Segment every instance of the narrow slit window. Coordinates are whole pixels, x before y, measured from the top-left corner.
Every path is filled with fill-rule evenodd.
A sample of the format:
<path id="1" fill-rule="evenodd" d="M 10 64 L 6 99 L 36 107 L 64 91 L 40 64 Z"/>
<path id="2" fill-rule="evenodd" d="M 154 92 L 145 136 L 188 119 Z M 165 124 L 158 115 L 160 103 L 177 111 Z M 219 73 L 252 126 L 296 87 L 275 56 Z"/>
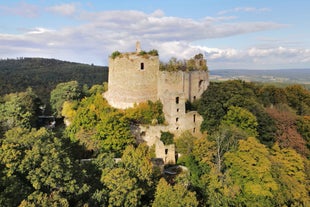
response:
<path id="1" fill-rule="evenodd" d="M 194 114 L 193 117 L 193 121 L 195 124 L 196 118 L 196 114 Z"/>
<path id="2" fill-rule="evenodd" d="M 179 97 L 176 97 L 176 104 L 179 104 Z"/>
<path id="3" fill-rule="evenodd" d="M 165 153 L 167 156 L 168 152 L 168 149 L 165 149 Z"/>
<path id="4" fill-rule="evenodd" d="M 179 112 L 179 108 L 177 108 L 177 112 Z"/>
<path id="5" fill-rule="evenodd" d="M 143 61 L 140 65 L 140 69 L 143 70 L 144 70 L 144 65 Z"/>
<path id="6" fill-rule="evenodd" d="M 176 122 L 178 122 L 179 118 L 177 116 L 176 118 Z"/>

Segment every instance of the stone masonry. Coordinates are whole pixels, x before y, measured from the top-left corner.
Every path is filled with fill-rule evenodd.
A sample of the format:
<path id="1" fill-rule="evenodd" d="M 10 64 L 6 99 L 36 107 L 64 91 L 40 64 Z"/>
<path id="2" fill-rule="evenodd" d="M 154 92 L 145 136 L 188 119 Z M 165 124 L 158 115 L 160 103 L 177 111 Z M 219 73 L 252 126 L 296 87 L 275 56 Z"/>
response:
<path id="1" fill-rule="evenodd" d="M 167 124 L 163 126 L 156 126 L 140 127 L 138 135 L 140 140 L 142 139 L 147 142 L 150 146 L 155 144 L 157 157 L 163 159 L 164 163 L 174 164 L 175 160 L 175 151 L 174 146 L 164 146 L 160 140 L 160 131 L 168 131 L 172 133 L 177 137 L 183 132 L 188 130 L 197 136 L 201 135 L 200 128 L 203 118 L 195 111 L 187 112 L 185 106 L 186 101 L 192 102 L 200 98 L 202 94 L 207 88 L 209 84 L 208 71 L 204 70 L 178 71 L 159 71 L 159 57 L 154 55 L 146 54 L 141 54 L 140 44 L 138 41 L 136 47 L 136 52 L 127 53 L 123 53 L 115 57 L 109 57 L 109 72 L 108 91 L 103 95 L 113 107 L 124 109 L 126 108 L 133 107 L 135 103 L 145 102 L 149 100 L 153 101 L 160 100 L 163 105 L 163 110 Z M 206 66 L 206 61 L 202 59 L 196 62 L 197 67 Z"/>

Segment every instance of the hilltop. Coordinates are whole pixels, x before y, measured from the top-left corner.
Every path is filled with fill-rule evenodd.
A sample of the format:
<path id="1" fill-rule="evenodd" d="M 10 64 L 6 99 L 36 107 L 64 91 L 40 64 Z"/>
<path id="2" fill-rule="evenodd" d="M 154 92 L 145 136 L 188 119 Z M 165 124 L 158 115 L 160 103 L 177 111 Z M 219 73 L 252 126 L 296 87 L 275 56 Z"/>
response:
<path id="1" fill-rule="evenodd" d="M 78 81 L 82 85 L 86 84 L 89 86 L 96 84 L 101 84 L 107 81 L 108 77 L 108 68 L 103 66 L 98 66 L 65 61 L 55 59 L 37 58 L 21 58 L 17 59 L 6 59 L 0 60 L 0 96 L 5 94 L 24 91 L 27 87 L 31 87 L 38 96 L 46 103 L 49 101 L 50 91 L 53 90 L 58 83 L 66 82 L 74 80 Z"/>

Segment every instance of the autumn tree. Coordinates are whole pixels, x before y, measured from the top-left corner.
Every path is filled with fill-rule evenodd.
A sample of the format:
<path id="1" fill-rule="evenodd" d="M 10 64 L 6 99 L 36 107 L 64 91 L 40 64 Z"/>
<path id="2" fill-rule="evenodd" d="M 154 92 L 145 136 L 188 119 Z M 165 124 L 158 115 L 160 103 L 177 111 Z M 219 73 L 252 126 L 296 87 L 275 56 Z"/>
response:
<path id="1" fill-rule="evenodd" d="M 132 145 L 127 146 L 123 153 L 120 164 L 121 168 L 122 167 L 128 171 L 131 178 L 135 178 L 137 181 L 137 186 L 141 189 L 140 196 L 141 197 L 140 202 L 143 204 L 147 205 L 152 198 L 155 190 L 155 184 L 157 183 L 157 179 L 160 175 L 155 171 L 151 162 L 151 158 L 150 151 L 149 147 L 145 144 L 139 144 L 136 148 Z"/>
<path id="2" fill-rule="evenodd" d="M 119 207 L 126 206 L 139 206 L 140 202 L 141 194 L 142 189 L 138 187 L 137 183 L 137 179 L 135 178 L 130 177 L 130 173 L 125 169 L 121 168 L 114 168 L 106 174 L 103 174 L 102 179 L 101 179 L 104 184 L 108 190 L 108 206 L 121 206 Z"/>
<path id="3" fill-rule="evenodd" d="M 301 154 L 304 155 L 309 155 L 309 151 L 306 146 L 306 142 L 304 138 L 298 132 L 296 123 L 297 121 L 297 117 L 291 109 L 285 105 L 284 105 L 272 108 L 268 108 L 267 111 L 270 115 L 275 120 L 277 128 L 276 139 L 281 147 L 291 147 Z"/>
<path id="4" fill-rule="evenodd" d="M 307 176 L 305 172 L 306 170 L 305 166 L 304 161 L 301 155 L 294 150 L 289 148 L 285 148 L 281 149 L 277 144 L 271 149 L 272 172 L 273 176 L 279 185 L 281 187 L 275 193 L 275 200 L 277 205 L 282 206 L 310 206 L 310 197 L 308 191 L 309 186 L 307 186 Z"/>
<path id="5" fill-rule="evenodd" d="M 240 140 L 238 150 L 226 153 L 224 162 L 227 168 L 224 174 L 227 175 L 225 180 L 228 184 L 228 188 L 233 192 L 230 196 L 234 206 L 272 206 L 274 197 L 274 191 L 278 191 L 279 187 L 277 183 L 274 179 L 272 175 L 272 164 L 268 157 L 269 155 L 268 149 L 263 145 L 258 142 L 255 138 L 249 138 L 246 140 Z"/>
<path id="6" fill-rule="evenodd" d="M 165 120 L 163 112 L 163 106 L 161 102 L 159 101 L 154 102 L 150 101 L 146 102 L 143 102 L 138 104 L 131 108 L 126 109 L 125 114 L 126 117 L 131 121 L 138 124 L 150 124 L 154 125 L 159 124 L 163 124 Z"/>
<path id="7" fill-rule="evenodd" d="M 303 117 L 299 117 L 296 121 L 296 124 L 298 132 L 302 135 L 303 139 L 308 143 L 306 144 L 308 149 L 310 150 L 310 116 L 301 116 Z"/>
<path id="8" fill-rule="evenodd" d="M 154 207 L 173 207 L 178 206 L 191 207 L 198 206 L 198 202 L 195 196 L 195 193 L 190 191 L 183 186 L 179 184 L 177 184 L 173 186 L 170 185 L 162 178 L 159 182 L 156 190 L 155 197 L 154 201 L 152 205 Z"/>

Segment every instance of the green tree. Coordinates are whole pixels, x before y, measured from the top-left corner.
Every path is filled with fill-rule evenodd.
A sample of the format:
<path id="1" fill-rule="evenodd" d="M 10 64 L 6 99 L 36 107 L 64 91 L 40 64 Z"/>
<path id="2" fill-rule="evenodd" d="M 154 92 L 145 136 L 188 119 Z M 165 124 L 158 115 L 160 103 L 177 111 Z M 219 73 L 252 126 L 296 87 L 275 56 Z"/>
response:
<path id="1" fill-rule="evenodd" d="M 159 124 L 163 124 L 165 119 L 164 120 L 164 115 L 162 110 L 163 106 L 161 102 L 159 101 L 154 102 L 150 101 L 146 102 L 143 102 L 138 104 L 131 108 L 127 109 L 126 108 L 125 115 L 131 122 L 134 122 L 140 124 L 154 124 L 152 125 Z"/>
<path id="2" fill-rule="evenodd" d="M 155 197 L 154 201 L 152 205 L 154 207 L 173 207 L 178 206 L 191 207 L 198 206 L 198 202 L 196 198 L 195 193 L 190 191 L 183 186 L 179 184 L 174 185 L 176 186 L 171 186 L 162 178 L 159 182 L 156 190 Z"/>
<path id="3" fill-rule="evenodd" d="M 99 140 L 102 149 L 106 151 L 112 152 L 119 156 L 121 155 L 123 150 L 129 145 L 135 143 L 135 140 L 131 132 L 130 128 L 130 124 L 126 118 L 124 118 L 123 114 L 118 112 L 114 112 L 116 113 L 110 113 L 105 115 L 107 116 L 101 118 L 100 122 L 96 125 L 96 134 L 94 135 L 94 139 Z"/>
<path id="4" fill-rule="evenodd" d="M 287 148 L 280 149 L 280 148 L 277 144 L 271 149 L 272 172 L 273 176 L 278 183 L 280 187 L 278 191 L 276 192 L 275 197 L 276 204 L 280 206 L 310 206 L 310 198 L 307 183 L 307 176 L 305 173 L 305 165 L 302 156 L 298 154 L 295 150 Z"/>
<path id="5" fill-rule="evenodd" d="M 237 151 L 227 152 L 224 156 L 224 162 L 227 168 L 226 172 L 224 173 L 227 178 L 225 182 L 229 183 L 228 184 L 228 188 L 235 193 L 230 199 L 233 201 L 234 206 L 273 206 L 274 192 L 280 189 L 272 175 L 272 164 L 269 158 L 269 154 L 268 150 L 265 146 L 261 144 L 254 138 L 249 138 L 246 140 L 239 140 L 239 146 Z"/>
<path id="6" fill-rule="evenodd" d="M 26 201 L 31 203 L 35 201 L 41 202 L 41 198 L 37 198 L 36 196 L 48 197 L 54 194 L 65 195 L 61 200 L 71 202 L 73 201 L 75 197 L 84 193 L 88 190 L 88 186 L 79 182 L 75 177 L 77 172 L 70 157 L 65 150 L 66 148 L 60 139 L 56 138 L 49 132 L 43 128 L 39 130 L 33 130 L 29 132 L 29 130 L 20 128 L 15 128 L 7 132 L 1 146 L 1 151 L 0 158 L 1 164 L 5 166 L 4 172 L 7 177 L 15 177 L 22 181 L 28 187 L 23 189 L 31 189 L 31 192 L 23 197 Z"/>
<path id="7" fill-rule="evenodd" d="M 121 161 L 122 166 L 127 170 L 130 172 L 131 177 L 135 177 L 139 180 L 141 185 L 145 185 L 145 187 L 149 187 L 152 186 L 153 182 L 153 166 L 151 162 L 151 160 L 149 148 L 146 144 L 139 144 L 137 148 L 135 148 L 131 145 L 127 146 L 123 153 Z"/>
<path id="8" fill-rule="evenodd" d="M 221 124 L 218 131 L 212 134 L 209 138 L 210 140 L 214 142 L 215 152 L 216 156 L 215 154 L 214 164 L 216 164 L 218 170 L 217 174 L 218 173 L 222 172 L 223 168 L 223 157 L 226 152 L 235 150 L 237 149 L 239 140 L 245 139 L 248 137 L 248 133 L 247 133 L 243 130 L 239 128 L 235 125 L 234 124 L 228 125 L 228 123 L 226 124 Z"/>
<path id="9" fill-rule="evenodd" d="M 38 113 L 39 106 L 41 102 L 34 92 L 29 87 L 25 92 L 15 93 L 6 95 L 3 99 L 4 99 L 3 103 L 0 103 L 0 121 L 3 131 L 6 131 L 14 127 L 24 127 L 26 128 L 35 127 Z"/>
<path id="10" fill-rule="evenodd" d="M 258 96 L 260 100 L 261 100 L 265 107 L 267 107 L 279 104 L 287 104 L 287 97 L 284 89 L 283 88 L 279 88 L 275 86 L 271 85 L 265 85 L 267 86 L 263 86 L 259 91 Z"/>
<path id="11" fill-rule="evenodd" d="M 141 190 L 141 197 L 140 202 L 145 205 L 148 205 L 151 199 L 152 201 L 155 190 L 155 183 L 157 183 L 157 179 L 160 175 L 155 171 L 151 162 L 151 158 L 150 151 L 149 147 L 145 144 L 139 144 L 136 149 L 131 145 L 127 146 L 123 153 L 121 161 L 119 165 L 129 172 L 131 178 L 135 178 L 137 181 L 137 185 Z"/>
<path id="12" fill-rule="evenodd" d="M 222 123 L 227 125 L 230 126 L 234 125 L 235 126 L 245 131 L 248 135 L 249 136 L 257 137 L 258 133 L 257 132 L 257 127 L 258 125 L 256 117 L 250 112 L 249 111 L 245 109 L 240 107 L 230 106 L 227 113 L 223 118 Z"/>
<path id="13" fill-rule="evenodd" d="M 185 131 L 187 132 L 184 132 L 175 140 L 177 152 L 181 154 L 181 156 L 191 155 L 190 154 L 192 153 L 194 145 L 194 143 L 197 138 L 194 136 L 189 131 Z"/>
<path id="14" fill-rule="evenodd" d="M 310 115 L 310 91 L 304 88 L 300 85 L 293 85 L 285 88 L 285 90 L 287 97 L 289 106 L 290 106 L 296 110 L 298 115 Z"/>
<path id="15" fill-rule="evenodd" d="M 126 170 L 122 168 L 114 168 L 106 174 L 103 174 L 102 179 L 101 179 L 104 184 L 108 190 L 108 206 L 122 206 L 126 207 L 131 206 L 139 206 L 140 202 L 141 195 L 142 189 L 139 188 L 137 183 L 137 179 L 135 178 L 130 177 L 130 173 Z"/>
<path id="16" fill-rule="evenodd" d="M 173 139 L 174 137 L 174 135 L 168 131 L 167 132 L 161 131 L 161 135 L 160 139 L 164 144 L 165 145 L 169 145 L 174 143 Z"/>
<path id="17" fill-rule="evenodd" d="M 303 116 L 298 118 L 296 123 L 298 132 L 302 135 L 303 139 L 307 142 L 307 146 L 309 150 L 310 148 L 310 116 Z"/>
<path id="18" fill-rule="evenodd" d="M 67 101 L 78 100 L 81 98 L 82 94 L 82 90 L 77 81 L 69 81 L 71 82 L 62 83 L 58 84 L 55 89 L 51 91 L 51 93 L 50 102 L 55 114 L 57 117 L 61 117 L 61 113 L 63 105 L 64 102 Z"/>
<path id="19" fill-rule="evenodd" d="M 254 115 L 257 119 L 258 126 L 257 127 L 258 137 L 263 144 L 273 145 L 276 129 L 275 124 L 273 120 L 265 111 L 256 95 L 259 93 L 259 87 L 252 83 L 248 83 L 241 81 L 233 80 L 235 81 L 215 82 L 211 82 L 207 90 L 203 93 L 201 98 L 198 104 L 198 112 L 202 115 L 204 119 L 201 126 L 201 131 L 206 131 L 211 134 L 218 130 L 220 125 L 223 118 L 227 113 L 230 106 L 234 106 L 239 107 L 246 109 Z"/>
<path id="20" fill-rule="evenodd" d="M 198 111 L 204 118 L 202 125 L 202 130 L 211 133 L 217 130 L 223 117 L 227 114 L 228 107 L 232 105 L 243 107 L 239 105 L 235 105 L 235 102 L 238 100 L 240 103 L 240 97 L 244 97 L 241 100 L 252 99 L 250 98 L 255 98 L 255 86 L 245 82 L 241 81 L 227 81 L 225 82 L 211 82 L 207 90 L 203 93 L 198 105 Z"/>

